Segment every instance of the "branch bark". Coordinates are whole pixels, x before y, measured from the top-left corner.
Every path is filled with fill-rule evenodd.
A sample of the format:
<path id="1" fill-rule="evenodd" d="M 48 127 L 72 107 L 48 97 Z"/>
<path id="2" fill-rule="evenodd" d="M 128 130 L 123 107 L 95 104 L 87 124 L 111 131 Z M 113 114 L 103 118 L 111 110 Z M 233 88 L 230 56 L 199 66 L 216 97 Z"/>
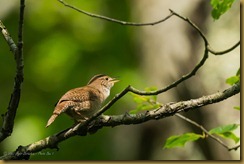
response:
<path id="1" fill-rule="evenodd" d="M 190 110 L 197 109 L 200 107 L 219 102 L 224 100 L 235 95 L 235 94 L 240 93 L 240 82 L 221 92 L 219 92 L 206 96 L 195 99 L 173 103 L 169 103 L 162 106 L 161 108 L 145 112 L 145 113 L 134 114 L 130 114 L 126 113 L 124 115 L 108 116 L 99 117 L 88 124 L 82 124 L 84 125 L 79 124 L 73 127 L 67 129 L 51 136 L 45 138 L 34 143 L 24 146 L 19 146 L 16 151 L 10 153 L 6 153 L 4 156 L 0 157 L 0 159 L 8 160 L 17 159 L 28 159 L 31 154 L 38 152 L 44 149 L 49 148 L 53 149 L 54 148 L 58 149 L 58 144 L 63 141 L 67 139 L 77 135 L 84 136 L 88 133 L 94 133 L 100 129 L 104 127 L 113 127 L 121 125 L 139 124 L 146 122 L 150 120 L 156 120 L 171 116 L 177 113 L 185 111 L 186 112 Z"/>
<path id="2" fill-rule="evenodd" d="M 20 12 L 19 21 L 18 38 L 18 42 L 17 46 L 11 37 L 6 28 L 3 24 L 1 20 L 0 21 L 0 28 L 2 33 L 14 56 L 16 63 L 16 73 L 14 82 L 14 86 L 6 113 L 2 115 L 3 119 L 3 123 L 2 127 L 0 131 L 0 142 L 2 141 L 12 134 L 13 129 L 14 125 L 14 121 L 18 107 L 20 99 L 21 93 L 21 86 L 24 78 L 23 71 L 24 64 L 23 59 L 23 28 L 24 14 L 25 0 L 21 0 L 20 3 Z"/>
<path id="3" fill-rule="evenodd" d="M 142 26 L 155 25 L 163 22 L 167 20 L 172 16 L 176 16 L 189 24 L 193 28 L 196 30 L 204 42 L 205 48 L 202 58 L 190 72 L 164 88 L 152 92 L 140 91 L 131 86 L 126 87 L 122 92 L 118 94 L 107 104 L 92 117 L 83 124 L 79 124 L 48 137 L 26 146 L 19 146 L 16 151 L 3 155 L 0 159 L 28 159 L 31 154 L 35 153 L 47 148 L 58 148 L 59 143 L 69 138 L 77 135 L 84 136 L 88 133 L 94 133 L 98 130 L 106 126 L 111 127 L 122 125 L 137 124 L 143 123 L 152 120 L 162 119 L 174 115 L 179 112 L 192 110 L 204 106 L 222 101 L 240 92 L 240 82 L 228 89 L 222 92 L 218 92 L 214 94 L 190 100 L 166 104 L 157 109 L 138 114 L 130 114 L 126 113 L 122 115 L 112 116 L 99 116 L 111 107 L 116 102 L 126 94 L 130 92 L 140 95 L 157 95 L 167 91 L 184 81 L 195 75 L 199 69 L 203 66 L 208 57 L 209 52 L 215 55 L 220 55 L 225 54 L 231 51 L 239 45 L 240 45 L 240 41 L 230 48 L 223 51 L 216 51 L 211 48 L 206 37 L 196 25 L 189 19 L 178 14 L 172 10 L 170 10 L 170 14 L 164 18 L 158 21 L 146 23 L 141 23 L 127 22 L 87 12 L 70 5 L 61 0 L 57 0 L 65 6 L 89 16 L 109 21 L 123 25 L 136 26 Z M 0 142 L 11 135 L 13 129 L 14 121 L 20 98 L 21 89 L 21 85 L 23 81 L 23 65 L 24 67 L 23 58 L 23 37 L 22 39 L 24 14 L 25 0 L 20 0 L 20 12 L 19 23 L 18 44 L 16 45 L 2 22 L 0 20 L 0 26 L 3 35 L 11 50 L 14 54 L 17 66 L 16 71 L 15 82 L 13 92 L 9 103 L 8 110 L 3 116 L 3 125 L 0 132 Z"/>

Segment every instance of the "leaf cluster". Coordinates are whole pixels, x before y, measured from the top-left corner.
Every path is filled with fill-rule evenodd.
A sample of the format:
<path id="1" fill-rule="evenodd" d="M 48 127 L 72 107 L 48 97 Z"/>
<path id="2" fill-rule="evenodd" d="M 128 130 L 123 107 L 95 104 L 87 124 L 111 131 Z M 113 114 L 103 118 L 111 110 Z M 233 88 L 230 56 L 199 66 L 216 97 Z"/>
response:
<path id="1" fill-rule="evenodd" d="M 148 111 L 154 109 L 156 109 L 162 106 L 163 105 L 158 102 L 157 101 L 157 95 L 145 96 L 140 95 L 133 93 L 130 94 L 133 96 L 133 101 L 137 104 L 136 108 L 130 111 L 130 114 L 135 114 L 141 111 Z M 158 89 L 155 87 L 149 87 L 145 88 L 145 91 L 149 92 L 151 91 L 155 91 Z"/>
<path id="2" fill-rule="evenodd" d="M 204 139 L 208 137 L 208 135 L 204 133 L 203 134 L 189 133 L 185 133 L 181 135 L 176 135 L 172 136 L 167 139 L 163 148 L 171 148 L 180 147 L 184 147 L 185 143 L 192 141 L 195 141 L 199 139 Z M 235 135 L 232 131 L 238 128 L 240 126 L 237 124 L 230 124 L 228 125 L 221 126 L 211 129 L 209 132 L 209 134 L 214 134 L 218 136 L 226 139 L 230 139 L 237 143 L 239 142 L 240 138 Z"/>

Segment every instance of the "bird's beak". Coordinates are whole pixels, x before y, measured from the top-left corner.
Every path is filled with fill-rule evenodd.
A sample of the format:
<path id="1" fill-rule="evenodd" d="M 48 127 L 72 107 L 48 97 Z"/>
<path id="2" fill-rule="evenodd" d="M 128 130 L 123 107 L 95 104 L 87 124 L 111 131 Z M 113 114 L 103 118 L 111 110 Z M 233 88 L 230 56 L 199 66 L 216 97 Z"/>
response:
<path id="1" fill-rule="evenodd" d="M 115 78 L 114 78 L 109 81 L 115 83 L 118 82 L 119 82 L 119 80 Z"/>

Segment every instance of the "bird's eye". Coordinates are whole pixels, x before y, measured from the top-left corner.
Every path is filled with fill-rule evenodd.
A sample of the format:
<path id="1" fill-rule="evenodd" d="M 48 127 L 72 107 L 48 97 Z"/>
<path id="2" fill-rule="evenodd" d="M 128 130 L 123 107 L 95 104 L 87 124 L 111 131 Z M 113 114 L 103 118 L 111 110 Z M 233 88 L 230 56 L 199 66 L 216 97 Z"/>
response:
<path id="1" fill-rule="evenodd" d="M 107 81 L 110 79 L 107 77 L 104 79 Z"/>

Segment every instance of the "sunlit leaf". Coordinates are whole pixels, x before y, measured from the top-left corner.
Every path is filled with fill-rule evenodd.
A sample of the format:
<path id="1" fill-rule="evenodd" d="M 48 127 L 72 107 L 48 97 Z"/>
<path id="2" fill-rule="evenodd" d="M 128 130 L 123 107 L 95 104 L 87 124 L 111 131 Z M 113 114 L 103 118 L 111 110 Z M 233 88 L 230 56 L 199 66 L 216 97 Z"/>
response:
<path id="1" fill-rule="evenodd" d="M 234 133 L 230 132 L 226 132 L 221 134 L 216 134 L 222 137 L 227 139 L 231 139 L 234 140 L 235 143 L 238 143 L 240 139 L 240 138 L 235 135 Z"/>
<path id="2" fill-rule="evenodd" d="M 210 134 L 219 134 L 227 132 L 232 131 L 238 128 L 240 126 L 237 124 L 228 124 L 230 125 L 226 125 L 214 128 L 209 131 Z"/>
<path id="3" fill-rule="evenodd" d="M 233 76 L 231 77 L 227 79 L 226 78 L 226 83 L 230 85 L 233 85 L 240 81 L 240 77 L 238 76 Z"/>
<path id="4" fill-rule="evenodd" d="M 231 124 L 229 125 L 221 126 L 210 130 L 209 133 L 211 134 L 215 134 L 220 136 L 221 137 L 234 140 L 236 143 L 239 142 L 240 138 L 238 137 L 233 133 L 231 132 L 234 130 L 238 128 L 240 126 L 237 124 Z"/>
<path id="5" fill-rule="evenodd" d="M 235 0 L 211 0 L 212 12 L 211 11 L 212 16 L 215 20 L 219 19 L 220 16 L 224 14 L 224 13 L 230 9 L 234 1 Z"/>
<path id="6" fill-rule="evenodd" d="M 135 114 L 141 111 L 147 111 L 159 108 L 161 105 L 159 104 L 140 104 L 142 105 L 138 105 L 136 109 L 130 111 L 129 113 L 131 114 Z"/>
<path id="7" fill-rule="evenodd" d="M 165 144 L 163 148 L 167 148 L 182 147 L 184 146 L 186 142 L 198 140 L 200 138 L 204 136 L 198 134 L 192 133 L 184 133 L 186 134 L 176 136 L 172 136 L 167 139 Z"/>
<path id="8" fill-rule="evenodd" d="M 146 101 L 147 101 L 147 97 L 138 95 L 133 93 L 132 96 L 133 94 L 133 99 L 135 103 L 140 104 Z"/>
<path id="9" fill-rule="evenodd" d="M 150 91 L 156 91 L 157 89 L 157 87 L 151 86 L 153 87 L 149 87 L 145 88 L 145 91 L 149 92 Z"/>
<path id="10" fill-rule="evenodd" d="M 135 94 L 136 93 L 131 93 L 132 96 L 134 101 L 137 105 L 136 109 L 130 111 L 130 114 L 134 114 L 139 112 L 142 111 L 156 109 L 160 107 L 161 106 L 160 103 L 157 102 L 157 95 L 144 96 Z M 157 88 L 155 87 L 149 87 L 145 88 L 145 92 L 146 91 L 148 92 L 157 90 Z"/>

